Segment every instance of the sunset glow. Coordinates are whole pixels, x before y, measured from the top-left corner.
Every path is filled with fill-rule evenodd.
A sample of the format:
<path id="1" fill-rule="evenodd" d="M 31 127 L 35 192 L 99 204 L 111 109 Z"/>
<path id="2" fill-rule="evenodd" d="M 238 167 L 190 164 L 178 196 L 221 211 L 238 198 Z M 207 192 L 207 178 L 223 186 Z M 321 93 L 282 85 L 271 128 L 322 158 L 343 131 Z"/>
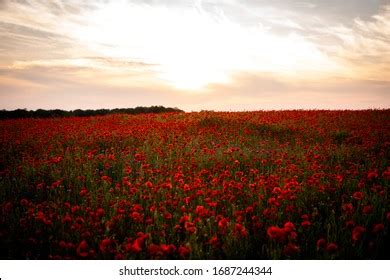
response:
<path id="1" fill-rule="evenodd" d="M 214 109 L 223 110 L 280 109 L 303 108 L 389 108 L 390 58 L 390 6 L 382 1 L 347 1 L 343 4 L 333 1 L 289 1 L 273 1 L 271 5 L 261 1 L 83 1 L 30 1 L 0 1 L 0 50 L 0 102 L 2 108 L 81 108 L 126 107 L 161 104 L 180 107 L 186 110 Z"/>

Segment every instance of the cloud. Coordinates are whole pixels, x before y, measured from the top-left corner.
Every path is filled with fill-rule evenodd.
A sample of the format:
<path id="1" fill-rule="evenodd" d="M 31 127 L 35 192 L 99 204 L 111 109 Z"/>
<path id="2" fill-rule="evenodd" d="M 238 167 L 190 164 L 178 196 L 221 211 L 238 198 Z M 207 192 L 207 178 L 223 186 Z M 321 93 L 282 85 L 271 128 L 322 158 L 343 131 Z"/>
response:
<path id="1" fill-rule="evenodd" d="M 124 71 L 129 70 L 142 70 L 154 67 L 157 65 L 146 63 L 141 61 L 129 60 L 125 58 L 99 57 L 92 57 L 80 57 L 61 59 L 32 60 L 25 61 L 21 60 L 14 61 L 12 65 L 7 69 L 15 69 L 20 70 L 27 69 L 35 67 L 45 67 L 49 68 L 58 67 L 81 69 L 112 70 Z"/>
<path id="2" fill-rule="evenodd" d="M 153 83 L 153 81 L 146 82 L 147 77 L 143 77 L 135 76 L 130 73 L 123 73 L 119 74 L 105 73 L 94 69 L 75 67 L 58 67 L 30 66 L 29 68 L 8 70 L 0 70 L 0 101 L 1 107 L 6 109 L 27 108 L 33 109 L 42 108 L 48 109 L 52 108 L 75 109 L 79 108 L 88 109 L 127 107 L 158 105 L 169 106 L 175 105 L 181 107 L 191 104 L 201 104 L 207 100 L 207 95 L 199 96 L 197 95 L 189 96 L 168 86 Z M 133 83 L 123 83 L 127 79 L 134 79 Z"/>
<path id="3" fill-rule="evenodd" d="M 82 87 L 87 88 L 91 86 L 100 86 L 105 87 L 109 86 L 118 87 L 139 87 L 144 84 L 154 87 L 156 82 L 153 78 L 153 69 L 148 65 L 141 62 L 121 61 L 117 62 L 113 59 L 105 58 L 91 57 L 89 58 L 65 59 L 39 60 L 27 61 L 16 61 L 12 66 L 5 68 L 0 68 L 0 78 L 12 79 L 16 82 L 24 83 L 27 82 L 43 88 L 56 88 L 60 87 L 67 88 L 71 85 L 76 85 L 81 89 Z M 160 84 L 161 88 L 165 85 Z"/>
<path id="4" fill-rule="evenodd" d="M 390 100 L 388 97 L 390 86 L 390 81 L 379 81 L 339 78 L 326 78 L 318 80 L 295 80 L 285 80 L 271 73 L 237 73 L 231 83 L 227 84 L 215 84 L 211 85 L 207 88 L 208 100 L 202 105 L 210 109 L 216 108 L 222 110 L 226 108 L 233 110 L 288 109 L 339 109 L 348 108 L 353 109 L 376 108 L 390 108 Z M 225 100 L 223 104 L 219 103 L 221 99 Z"/>
<path id="5" fill-rule="evenodd" d="M 382 5 L 381 1 L 335 1 L 269 1 L 239 0 L 169 1 L 142 0 L 94 1 L 59 0 L 51 1 L 38 0 L 0 1 L 0 105 L 11 109 L 19 106 L 52 108 L 63 105 L 69 109 L 131 106 L 160 104 L 181 107 L 186 110 L 217 109 L 341 108 L 362 108 L 384 106 L 389 107 L 390 57 L 390 5 Z"/>
<path id="6" fill-rule="evenodd" d="M 350 71 L 347 75 L 354 77 L 360 77 L 366 79 L 382 79 L 390 81 L 390 5 L 382 6 L 378 14 L 371 16 L 368 20 L 364 20 L 358 17 L 353 20 L 353 24 L 349 27 L 344 25 L 328 26 L 315 29 L 319 36 L 329 35 L 334 40 L 329 40 L 322 45 L 321 49 L 330 55 L 340 60 L 340 62 L 345 64 Z M 330 45 L 329 42 L 334 42 Z"/>

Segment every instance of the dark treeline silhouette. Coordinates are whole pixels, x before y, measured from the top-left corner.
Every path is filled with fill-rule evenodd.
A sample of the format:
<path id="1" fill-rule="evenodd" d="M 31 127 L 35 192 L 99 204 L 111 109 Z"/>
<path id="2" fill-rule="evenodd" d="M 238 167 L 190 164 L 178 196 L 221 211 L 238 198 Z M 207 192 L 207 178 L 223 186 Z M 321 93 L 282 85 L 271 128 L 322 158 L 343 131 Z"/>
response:
<path id="1" fill-rule="evenodd" d="M 47 110 L 40 109 L 33 111 L 35 110 L 18 109 L 9 111 L 5 110 L 0 110 L 0 119 L 6 119 L 29 118 L 40 118 L 63 117 L 73 117 L 96 116 L 101 116 L 111 114 L 132 114 L 155 113 L 180 112 L 185 112 L 177 108 L 173 108 L 160 106 L 152 106 L 150 107 L 122 108 L 110 109 L 98 109 L 94 110 L 90 109 L 83 110 L 79 109 L 70 111 L 60 110 L 61 109 Z"/>

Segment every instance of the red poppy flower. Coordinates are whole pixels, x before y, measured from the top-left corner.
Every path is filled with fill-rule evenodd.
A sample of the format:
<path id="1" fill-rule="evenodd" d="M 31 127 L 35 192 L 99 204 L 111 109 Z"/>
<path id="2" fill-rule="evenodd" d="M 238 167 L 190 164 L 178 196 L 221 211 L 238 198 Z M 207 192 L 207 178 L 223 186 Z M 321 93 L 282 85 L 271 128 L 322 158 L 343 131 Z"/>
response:
<path id="1" fill-rule="evenodd" d="M 248 206 L 245 211 L 246 215 L 247 214 L 253 213 L 254 210 L 252 206 Z"/>
<path id="2" fill-rule="evenodd" d="M 309 215 L 305 214 L 303 214 L 302 216 L 301 214 L 301 219 L 305 220 L 309 220 Z"/>
<path id="3" fill-rule="evenodd" d="M 213 236 L 209 241 L 209 244 L 214 247 L 219 247 L 221 245 L 219 241 L 217 236 Z"/>
<path id="4" fill-rule="evenodd" d="M 347 220 L 345 224 L 347 228 L 353 228 L 355 226 L 355 222 L 352 220 L 348 220 L 348 222 Z"/>
<path id="5" fill-rule="evenodd" d="M 306 220 L 302 222 L 301 225 L 304 229 L 308 229 L 311 225 L 311 222 L 307 220 Z"/>
<path id="6" fill-rule="evenodd" d="M 381 223 L 377 224 L 375 224 L 372 231 L 373 233 L 377 234 L 383 231 L 384 229 L 384 225 Z"/>
<path id="7" fill-rule="evenodd" d="M 267 235 L 268 235 L 270 239 L 279 241 L 283 241 L 285 239 L 286 235 L 286 234 L 285 230 L 276 226 L 270 226 L 267 230 Z"/>
<path id="8" fill-rule="evenodd" d="M 102 176 L 101 177 L 102 182 L 103 181 L 110 182 L 112 179 L 108 176 L 104 175 Z"/>
<path id="9" fill-rule="evenodd" d="M 172 218 L 172 214 L 167 212 L 168 213 L 164 213 L 163 217 L 164 215 L 164 219 L 169 220 L 173 219 Z"/>
<path id="10" fill-rule="evenodd" d="M 362 226 L 359 225 L 355 227 L 352 232 L 352 240 L 355 242 L 359 241 L 361 238 L 363 234 L 366 230 L 366 228 Z"/>
<path id="11" fill-rule="evenodd" d="M 72 221 L 72 217 L 68 214 L 65 214 L 62 219 L 62 223 L 64 224 L 73 222 Z"/>
<path id="12" fill-rule="evenodd" d="M 378 178 L 378 174 L 376 170 L 368 172 L 367 179 L 370 180 L 374 180 L 372 179 Z"/>
<path id="13" fill-rule="evenodd" d="M 20 204 L 22 205 L 20 206 L 27 207 L 29 205 L 29 201 L 26 199 L 21 199 Z"/>
<path id="14" fill-rule="evenodd" d="M 136 222 L 141 222 L 143 218 L 143 217 L 140 213 L 136 212 L 132 212 L 130 215 L 131 218 Z"/>
<path id="15" fill-rule="evenodd" d="M 324 238 L 319 239 L 316 243 L 317 249 L 318 250 L 321 248 L 325 248 L 327 242 L 326 241 Z"/>
<path id="16" fill-rule="evenodd" d="M 388 167 L 387 170 L 382 173 L 382 175 L 386 180 L 390 180 L 390 167 Z"/>
<path id="17" fill-rule="evenodd" d="M 236 223 L 235 226 L 235 232 L 238 236 L 245 237 L 248 235 L 247 230 L 246 231 L 245 227 L 238 223 Z"/>
<path id="18" fill-rule="evenodd" d="M 41 211 L 38 211 L 35 217 L 35 220 L 39 222 L 43 222 L 43 224 L 46 220 L 45 214 Z"/>
<path id="19" fill-rule="evenodd" d="M 298 254 L 300 252 L 300 248 L 296 245 L 292 243 L 288 243 L 283 250 L 283 253 L 287 256 L 292 256 Z"/>
<path id="20" fill-rule="evenodd" d="M 298 236 L 298 234 L 294 231 L 293 231 L 289 233 L 288 236 L 289 240 L 293 241 L 297 241 L 296 240 Z"/>
<path id="21" fill-rule="evenodd" d="M 347 203 L 342 205 L 342 209 L 345 213 L 350 214 L 352 214 L 354 210 L 353 204 L 351 203 Z"/>
<path id="22" fill-rule="evenodd" d="M 225 231 L 228 225 L 228 220 L 225 218 L 221 218 L 223 219 L 220 219 L 218 223 L 218 227 L 221 231 Z"/>
<path id="23" fill-rule="evenodd" d="M 295 225 L 291 222 L 286 222 L 284 225 L 284 229 L 286 232 L 290 232 L 295 230 Z"/>
<path id="24" fill-rule="evenodd" d="M 99 246 L 100 251 L 103 251 L 101 252 L 106 253 L 111 243 L 111 240 L 108 238 L 103 239 L 100 243 Z"/>
<path id="25" fill-rule="evenodd" d="M 374 208 L 372 205 L 367 205 L 365 206 L 364 206 L 362 210 L 363 214 L 366 214 L 367 215 L 373 212 Z"/>
<path id="26" fill-rule="evenodd" d="M 186 230 L 189 234 L 192 234 L 196 232 L 196 228 L 195 223 L 189 222 L 185 222 L 185 226 L 184 226 Z"/>
<path id="27" fill-rule="evenodd" d="M 115 254 L 115 260 L 124 260 L 124 255 L 122 253 L 118 252 Z"/>
<path id="28" fill-rule="evenodd" d="M 126 251 L 134 253 L 140 253 L 142 250 L 142 245 L 143 241 L 141 239 L 137 238 L 132 244 L 131 242 L 126 245 Z"/>
<path id="29" fill-rule="evenodd" d="M 186 247 L 188 246 L 183 246 L 183 245 L 178 248 L 178 253 L 181 258 L 185 259 L 189 257 L 191 251 L 190 248 Z"/>
<path id="30" fill-rule="evenodd" d="M 88 190 L 84 187 L 82 188 L 81 189 L 79 193 L 80 197 L 84 197 L 88 192 Z"/>
<path id="31" fill-rule="evenodd" d="M 163 254 L 161 247 L 155 244 L 150 244 L 147 249 L 149 255 L 153 256 L 154 257 L 161 257 Z"/>
<path id="32" fill-rule="evenodd" d="M 176 250 L 176 246 L 172 244 L 166 245 L 167 244 L 163 244 L 161 245 L 160 246 L 160 247 L 164 254 L 168 255 L 173 254 Z"/>
<path id="33" fill-rule="evenodd" d="M 199 205 L 197 206 L 196 207 L 195 212 L 198 216 L 202 217 L 207 215 L 208 214 L 208 210 L 203 206 Z"/>
<path id="34" fill-rule="evenodd" d="M 79 211 L 80 210 L 80 206 L 76 205 L 72 207 L 71 210 L 72 214 L 73 214 Z"/>
<path id="35" fill-rule="evenodd" d="M 337 175 L 336 177 L 336 181 L 339 183 L 341 183 L 343 180 L 343 176 L 341 175 Z"/>
<path id="36" fill-rule="evenodd" d="M 359 191 L 355 192 L 354 192 L 352 196 L 353 196 L 354 199 L 358 200 L 362 200 L 364 197 L 364 193 L 363 193 Z"/>
<path id="37" fill-rule="evenodd" d="M 338 249 L 338 248 L 337 244 L 333 243 L 329 243 L 326 248 L 326 251 L 329 253 L 335 253 Z"/>
<path id="38" fill-rule="evenodd" d="M 77 248 L 77 255 L 84 258 L 88 256 L 89 252 L 88 247 L 88 243 L 84 240 L 80 242 Z"/>
<path id="39" fill-rule="evenodd" d="M 105 212 L 103 208 L 98 208 L 96 211 L 97 216 L 100 218 L 103 218 L 101 217 L 105 216 Z"/>
<path id="40" fill-rule="evenodd" d="M 63 249 L 67 249 L 67 243 L 63 240 L 62 239 L 59 243 L 59 247 Z"/>

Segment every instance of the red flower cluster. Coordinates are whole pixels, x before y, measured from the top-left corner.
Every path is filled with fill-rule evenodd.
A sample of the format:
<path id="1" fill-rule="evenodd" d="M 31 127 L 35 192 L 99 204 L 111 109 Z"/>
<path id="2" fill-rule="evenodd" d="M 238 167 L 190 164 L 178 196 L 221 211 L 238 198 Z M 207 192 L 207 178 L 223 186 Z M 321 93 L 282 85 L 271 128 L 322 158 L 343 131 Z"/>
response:
<path id="1" fill-rule="evenodd" d="M 388 238 L 390 219 L 390 169 L 388 156 L 390 133 L 390 110 L 369 110 L 365 111 L 304 111 L 167 113 L 161 114 L 117 115 L 77 118 L 0 120 L 0 245 L 3 255 L 9 258 L 98 259 L 142 259 L 301 258 L 336 259 L 381 258 L 390 256 L 383 245 Z"/>

